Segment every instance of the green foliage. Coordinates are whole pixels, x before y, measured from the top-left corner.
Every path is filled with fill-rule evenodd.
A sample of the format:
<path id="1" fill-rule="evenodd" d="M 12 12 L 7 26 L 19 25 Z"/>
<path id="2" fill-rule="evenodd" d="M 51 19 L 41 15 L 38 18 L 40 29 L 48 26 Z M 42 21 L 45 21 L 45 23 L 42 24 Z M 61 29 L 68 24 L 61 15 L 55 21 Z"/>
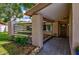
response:
<path id="1" fill-rule="evenodd" d="M 7 32 L 0 32 L 0 41 L 3 41 L 8 40 L 9 36 Z"/>
<path id="2" fill-rule="evenodd" d="M 14 41 L 18 44 L 24 46 L 28 44 L 29 42 L 28 43 L 29 38 L 25 36 L 17 35 L 16 36 L 12 36 Z"/>
<path id="3" fill-rule="evenodd" d="M 15 36 L 13 35 L 9 36 L 9 40 L 8 38 L 9 41 L 14 41 L 15 39 L 14 40 Z"/>
<path id="4" fill-rule="evenodd" d="M 24 6 L 25 10 L 27 8 L 28 9 L 32 7 L 32 6 L 36 4 L 30 3 L 0 3 L 0 18 L 1 20 L 4 19 L 3 22 L 8 22 L 9 21 L 11 17 L 15 15 L 16 17 L 20 18 L 24 15 L 23 14 L 21 10 L 21 6 Z"/>
<path id="5" fill-rule="evenodd" d="M 77 46 L 75 50 L 78 51 L 79 51 L 79 45 L 78 48 Z"/>

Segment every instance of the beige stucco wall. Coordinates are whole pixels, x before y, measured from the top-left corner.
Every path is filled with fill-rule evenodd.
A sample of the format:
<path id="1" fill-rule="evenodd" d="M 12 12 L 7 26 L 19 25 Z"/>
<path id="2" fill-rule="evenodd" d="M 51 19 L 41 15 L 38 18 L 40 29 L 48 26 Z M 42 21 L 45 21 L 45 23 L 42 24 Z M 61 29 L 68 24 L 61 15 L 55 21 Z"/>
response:
<path id="1" fill-rule="evenodd" d="M 53 22 L 53 28 L 52 26 L 53 29 L 53 33 L 52 31 L 53 35 L 54 36 L 58 36 L 58 22 Z"/>
<path id="2" fill-rule="evenodd" d="M 79 46 L 79 3 L 73 3 L 72 6 L 72 16 L 73 14 L 72 19 L 73 19 L 72 22 L 72 49 L 74 55 L 74 50 L 76 46 Z"/>

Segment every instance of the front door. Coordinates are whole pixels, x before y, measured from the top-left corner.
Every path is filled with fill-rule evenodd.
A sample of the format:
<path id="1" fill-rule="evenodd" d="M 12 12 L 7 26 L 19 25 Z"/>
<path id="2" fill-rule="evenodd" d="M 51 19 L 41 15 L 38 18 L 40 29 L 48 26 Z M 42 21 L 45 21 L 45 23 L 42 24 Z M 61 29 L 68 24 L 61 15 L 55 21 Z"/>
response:
<path id="1" fill-rule="evenodd" d="M 67 37 L 67 24 L 64 22 L 59 22 L 59 36 L 62 37 Z"/>

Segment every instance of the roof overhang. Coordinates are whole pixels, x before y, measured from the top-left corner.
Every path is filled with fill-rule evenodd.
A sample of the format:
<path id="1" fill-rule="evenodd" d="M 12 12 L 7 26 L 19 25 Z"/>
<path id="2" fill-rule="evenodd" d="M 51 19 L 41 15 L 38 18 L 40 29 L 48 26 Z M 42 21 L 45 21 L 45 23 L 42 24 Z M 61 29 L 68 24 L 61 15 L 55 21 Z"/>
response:
<path id="1" fill-rule="evenodd" d="M 25 15 L 32 16 L 32 15 L 37 13 L 39 11 L 51 4 L 52 3 L 39 3 L 37 4 L 26 12 Z"/>
<path id="2" fill-rule="evenodd" d="M 45 19 L 46 20 L 51 22 L 56 21 L 61 21 L 65 19 L 68 19 L 69 17 L 68 18 L 69 14 L 69 4 L 65 3 L 40 3 L 38 4 L 37 4 L 29 10 L 27 11 L 26 11 L 25 15 L 31 16 L 37 14 L 41 14 Z"/>

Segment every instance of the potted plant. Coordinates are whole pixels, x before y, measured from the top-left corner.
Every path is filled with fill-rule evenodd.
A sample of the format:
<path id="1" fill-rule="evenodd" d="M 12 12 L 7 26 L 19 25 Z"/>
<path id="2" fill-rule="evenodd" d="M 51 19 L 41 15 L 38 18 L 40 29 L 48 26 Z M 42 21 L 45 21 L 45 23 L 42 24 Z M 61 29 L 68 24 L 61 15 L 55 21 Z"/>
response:
<path id="1" fill-rule="evenodd" d="M 76 55 L 79 55 L 79 46 L 77 47 L 76 47 L 75 51 Z"/>

